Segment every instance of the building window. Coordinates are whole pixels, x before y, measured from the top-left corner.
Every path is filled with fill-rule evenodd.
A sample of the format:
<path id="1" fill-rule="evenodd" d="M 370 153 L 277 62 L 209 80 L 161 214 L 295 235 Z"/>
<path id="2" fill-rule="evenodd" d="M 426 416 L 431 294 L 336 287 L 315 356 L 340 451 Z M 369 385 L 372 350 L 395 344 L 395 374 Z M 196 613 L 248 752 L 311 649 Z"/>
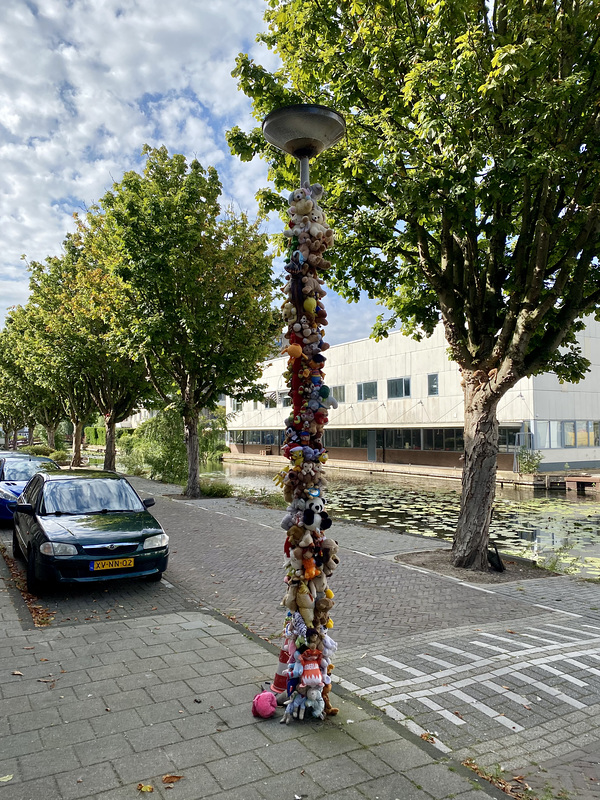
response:
<path id="1" fill-rule="evenodd" d="M 232 412 L 236 413 L 242 411 L 243 406 L 243 402 L 239 400 L 235 399 L 231 399 Z"/>
<path id="2" fill-rule="evenodd" d="M 367 449 L 368 434 L 368 430 L 355 430 L 352 432 L 353 444 L 353 448 L 360 448 Z"/>
<path id="3" fill-rule="evenodd" d="M 421 450 L 421 429 L 393 429 L 391 430 L 386 430 L 384 439 L 386 449 L 393 450 L 409 449 L 416 450 Z"/>
<path id="4" fill-rule="evenodd" d="M 271 409 L 276 407 L 276 401 L 275 397 L 271 396 L 269 396 L 264 398 L 264 407 L 267 409 Z"/>
<path id="5" fill-rule="evenodd" d="M 340 447 L 352 447 L 352 431 L 348 430 L 339 429 L 337 430 L 326 430 L 324 436 L 325 446 L 329 448 Z"/>
<path id="6" fill-rule="evenodd" d="M 575 430 L 575 421 L 562 421 L 563 447 L 567 448 L 571 448 L 576 446 Z"/>
<path id="7" fill-rule="evenodd" d="M 330 396 L 332 396 L 340 403 L 345 403 L 346 400 L 345 395 L 345 385 L 338 385 L 329 387 L 330 391 Z"/>
<path id="8" fill-rule="evenodd" d="M 520 427 L 501 427 L 499 430 L 499 452 L 514 452 L 517 442 L 521 429 Z"/>
<path id="9" fill-rule="evenodd" d="M 600 446 L 600 422 L 596 421 L 592 422 L 593 428 L 593 446 L 596 447 Z"/>
<path id="10" fill-rule="evenodd" d="M 240 430 L 229 431 L 229 438 L 231 443 L 238 444 L 244 444 L 244 431 Z"/>
<path id="11" fill-rule="evenodd" d="M 377 382 L 375 381 L 360 383 L 357 386 L 357 399 L 359 402 L 362 401 L 377 400 Z"/>
<path id="12" fill-rule="evenodd" d="M 439 392 L 438 379 L 438 374 L 428 374 L 428 396 L 438 396 Z"/>
<path id="13" fill-rule="evenodd" d="M 289 407 L 293 404 L 291 398 L 287 392 L 280 392 L 278 395 L 278 399 L 282 406 L 283 407 Z"/>
<path id="14" fill-rule="evenodd" d="M 410 397 L 410 380 L 409 376 L 404 378 L 390 379 L 387 382 L 387 395 L 389 399 Z"/>

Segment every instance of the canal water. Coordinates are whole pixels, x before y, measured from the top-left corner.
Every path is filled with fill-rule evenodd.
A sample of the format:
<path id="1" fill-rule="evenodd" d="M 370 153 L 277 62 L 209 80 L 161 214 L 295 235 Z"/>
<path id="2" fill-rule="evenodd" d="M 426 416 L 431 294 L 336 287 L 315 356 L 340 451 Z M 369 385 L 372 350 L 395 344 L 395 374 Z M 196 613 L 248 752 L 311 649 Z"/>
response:
<path id="1" fill-rule="evenodd" d="M 573 492 L 536 490 L 504 487 L 497 490 L 489 539 L 505 553 L 543 560 L 559 557 L 564 569 L 570 567 L 591 577 L 600 577 L 600 502 L 591 495 L 578 495 Z M 444 481 L 355 473 L 328 468 L 327 509 L 332 519 L 341 518 L 391 530 L 447 540 L 452 540 L 460 507 L 460 485 Z M 248 464 L 228 463 L 210 467 L 204 478 L 225 479 L 236 488 L 257 493 L 278 491 L 272 479 L 277 469 Z"/>

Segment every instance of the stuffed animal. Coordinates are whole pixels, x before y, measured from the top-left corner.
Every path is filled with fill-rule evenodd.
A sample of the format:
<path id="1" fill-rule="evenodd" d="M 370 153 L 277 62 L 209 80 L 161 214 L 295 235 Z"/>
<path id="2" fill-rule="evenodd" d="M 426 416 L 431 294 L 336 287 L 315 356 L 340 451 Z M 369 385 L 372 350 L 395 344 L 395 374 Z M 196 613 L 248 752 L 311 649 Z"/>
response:
<path id="1" fill-rule="evenodd" d="M 306 693 L 305 710 L 310 709 L 313 717 L 324 719 L 325 715 L 325 704 L 321 694 L 321 690 L 317 688 L 309 688 Z"/>
<path id="2" fill-rule="evenodd" d="M 315 497 L 308 500 L 303 515 L 303 523 L 305 528 L 311 530 L 326 530 L 331 527 L 332 523 L 328 515 L 324 510 L 324 500 L 320 497 Z"/>
<path id="3" fill-rule="evenodd" d="M 324 707 L 325 715 L 330 716 L 337 715 L 340 709 L 332 706 L 330 700 L 329 696 L 331 691 L 331 683 L 324 685 L 321 693 L 322 699 L 324 703 Z"/>
<path id="4" fill-rule="evenodd" d="M 269 718 L 274 715 L 277 705 L 277 701 L 274 694 L 272 692 L 265 690 L 255 696 L 252 705 L 252 714 L 256 717 Z"/>
<path id="5" fill-rule="evenodd" d="M 323 682 L 320 667 L 320 662 L 322 655 L 320 651 L 316 649 L 307 649 L 300 655 L 300 661 L 304 667 L 299 685 L 299 688 L 317 687 L 319 688 L 323 686 Z"/>
<path id="6" fill-rule="evenodd" d="M 326 537 L 321 544 L 322 560 L 322 570 L 327 577 L 331 576 L 331 575 L 340 562 L 337 554 L 339 548 L 338 543 L 334 540 Z"/>
<path id="7" fill-rule="evenodd" d="M 289 724 L 292 717 L 299 719 L 304 719 L 306 698 L 302 693 L 297 692 L 289 698 L 284 704 L 286 706 L 283 717 L 280 721 L 281 724 Z"/>

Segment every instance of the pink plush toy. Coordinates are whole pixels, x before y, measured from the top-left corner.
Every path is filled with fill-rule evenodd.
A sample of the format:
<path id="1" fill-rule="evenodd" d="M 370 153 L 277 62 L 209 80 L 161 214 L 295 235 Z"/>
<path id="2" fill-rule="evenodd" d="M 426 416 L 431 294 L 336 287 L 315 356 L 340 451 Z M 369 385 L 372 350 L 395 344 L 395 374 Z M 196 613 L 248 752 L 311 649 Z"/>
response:
<path id="1" fill-rule="evenodd" d="M 277 701 L 275 696 L 272 692 L 265 690 L 254 697 L 252 705 L 252 714 L 256 717 L 269 718 L 274 715 L 277 705 Z"/>

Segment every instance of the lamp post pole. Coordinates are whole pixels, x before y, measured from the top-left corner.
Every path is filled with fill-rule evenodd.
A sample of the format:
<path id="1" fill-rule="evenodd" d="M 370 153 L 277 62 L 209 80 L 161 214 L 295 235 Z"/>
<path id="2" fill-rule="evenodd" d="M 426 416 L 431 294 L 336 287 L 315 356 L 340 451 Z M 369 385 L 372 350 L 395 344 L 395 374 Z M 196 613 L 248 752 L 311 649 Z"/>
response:
<path id="1" fill-rule="evenodd" d="M 285 268 L 288 275 L 282 312 L 286 329 L 284 336 L 288 361 L 285 375 L 291 402 L 290 416 L 285 420 L 285 436 L 282 453 L 291 462 L 274 479 L 281 484 L 288 508 L 281 527 L 287 532 L 284 544 L 286 593 L 282 603 L 288 609 L 285 630 L 285 641 L 280 654 L 278 670 L 271 688 L 286 707 L 282 722 L 288 723 L 292 718 L 317 717 L 338 713 L 329 700 L 331 660 L 337 646 L 328 632 L 334 626 L 329 613 L 335 602 L 328 581 L 337 565 L 337 543 L 325 534 L 332 524 L 325 509 L 325 487 L 324 466 L 327 454 L 322 442 L 329 409 L 338 406 L 324 382 L 324 352 L 330 347 L 323 339 L 326 314 L 322 301 L 324 294 L 322 276 L 331 265 L 322 255 L 333 243 L 333 234 L 319 205 L 323 190 L 319 184 L 310 185 L 309 160 L 341 139 L 345 131 L 344 117 L 331 109 L 318 105 L 292 105 L 275 110 L 263 121 L 263 134 L 269 143 L 298 159 L 300 166 L 300 186 L 292 191 L 289 198 L 290 221 L 284 233 L 289 243 Z"/>

